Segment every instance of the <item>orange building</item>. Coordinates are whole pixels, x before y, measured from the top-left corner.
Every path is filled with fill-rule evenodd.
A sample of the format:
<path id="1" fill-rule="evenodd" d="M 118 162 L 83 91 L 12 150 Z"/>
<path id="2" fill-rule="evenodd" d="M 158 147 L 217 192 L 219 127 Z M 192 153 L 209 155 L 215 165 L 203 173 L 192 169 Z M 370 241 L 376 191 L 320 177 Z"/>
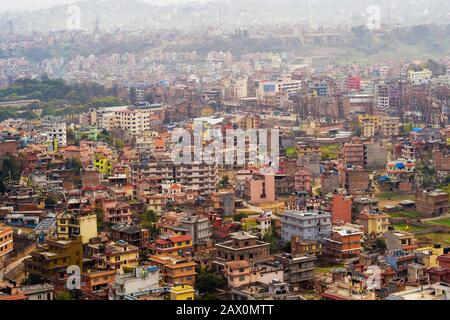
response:
<path id="1" fill-rule="evenodd" d="M 10 227 L 3 224 L 0 224 L 0 263 L 1 263 L 8 257 L 9 253 L 13 251 L 13 229 Z"/>
<path id="2" fill-rule="evenodd" d="M 149 245 L 149 249 L 157 255 L 168 254 L 180 255 L 185 252 L 192 252 L 193 248 L 192 237 L 189 235 L 179 235 L 181 236 L 176 236 L 157 239 L 155 242 Z"/>
<path id="3" fill-rule="evenodd" d="M 190 258 L 185 258 L 178 256 L 167 254 L 162 255 L 154 255 L 150 256 L 149 260 L 151 265 L 158 267 L 162 275 L 162 279 L 165 284 L 187 284 L 195 287 L 196 272 L 195 271 L 196 263 Z"/>
<path id="4" fill-rule="evenodd" d="M 352 217 L 351 211 L 352 207 L 352 201 L 351 197 L 348 197 L 342 194 L 334 194 L 333 197 L 331 209 L 332 221 L 334 223 L 340 222 L 347 223 L 351 223 Z"/>
<path id="5" fill-rule="evenodd" d="M 361 245 L 361 240 L 363 236 L 363 232 L 355 228 L 349 226 L 343 225 L 345 226 L 336 227 L 332 229 L 330 237 L 324 239 L 323 252 L 327 255 L 334 258 L 339 260 L 348 258 L 352 256 L 358 256 L 363 249 Z"/>
<path id="6" fill-rule="evenodd" d="M 108 300 L 108 285 L 114 281 L 116 274 L 117 270 L 107 270 L 105 271 L 97 271 L 87 272 L 82 274 L 82 279 L 83 287 L 82 289 L 86 299 L 93 300 Z"/>

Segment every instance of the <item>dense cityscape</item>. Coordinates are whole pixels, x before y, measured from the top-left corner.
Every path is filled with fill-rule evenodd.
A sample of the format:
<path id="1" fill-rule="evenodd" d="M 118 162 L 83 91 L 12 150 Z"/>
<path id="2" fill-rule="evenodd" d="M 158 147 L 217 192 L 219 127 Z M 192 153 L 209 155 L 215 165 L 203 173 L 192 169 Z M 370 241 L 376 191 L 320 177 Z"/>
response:
<path id="1" fill-rule="evenodd" d="M 450 5 L 445 1 L 433 0 L 415 3 L 421 10 L 411 10 L 409 0 L 383 1 L 344 1 L 340 11 L 338 0 L 284 1 L 270 13 L 275 1 L 246 0 L 241 3 L 210 1 L 171 1 L 164 5 L 151 1 L 93 0 L 16 12 L 0 11 L 0 53 L 0 300 L 304 300 L 450 300 Z"/>

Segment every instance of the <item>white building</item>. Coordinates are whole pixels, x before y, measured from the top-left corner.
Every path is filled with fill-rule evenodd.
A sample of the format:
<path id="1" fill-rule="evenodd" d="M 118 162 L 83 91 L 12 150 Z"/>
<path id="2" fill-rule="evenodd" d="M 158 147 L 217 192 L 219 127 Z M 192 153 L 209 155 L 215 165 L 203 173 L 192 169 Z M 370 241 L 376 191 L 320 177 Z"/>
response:
<path id="1" fill-rule="evenodd" d="M 51 144 L 54 148 L 56 142 L 58 146 L 67 146 L 67 126 L 63 119 L 58 117 L 44 117 L 42 121 L 43 132 L 47 138 L 47 142 Z"/>
<path id="2" fill-rule="evenodd" d="M 123 300 L 128 298 L 126 297 L 132 297 L 145 294 L 160 288 L 159 283 L 160 277 L 159 273 L 158 268 L 153 266 L 154 267 L 136 267 L 133 273 L 125 274 L 118 274 L 115 279 L 115 282 L 112 283 L 109 292 L 109 300 Z"/>
<path id="3" fill-rule="evenodd" d="M 432 74 L 431 70 L 425 68 L 421 71 L 417 71 L 411 70 L 408 71 L 408 81 L 413 85 L 417 85 L 428 84 L 432 76 Z"/>
<path id="4" fill-rule="evenodd" d="M 329 212 L 321 211 L 304 211 L 290 210 L 292 211 L 287 211 L 282 214 L 281 222 L 282 228 L 282 237 L 284 241 L 291 241 L 292 236 L 298 236 L 305 240 L 317 241 L 326 237 L 329 237 L 331 230 L 332 223 L 331 222 L 331 215 Z"/>

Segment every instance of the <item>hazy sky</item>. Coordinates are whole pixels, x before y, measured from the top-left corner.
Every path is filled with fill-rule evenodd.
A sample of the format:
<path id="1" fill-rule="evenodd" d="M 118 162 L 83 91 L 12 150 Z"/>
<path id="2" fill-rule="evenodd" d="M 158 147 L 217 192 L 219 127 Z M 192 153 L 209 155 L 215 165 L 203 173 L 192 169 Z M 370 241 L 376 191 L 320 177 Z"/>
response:
<path id="1" fill-rule="evenodd" d="M 19 11 L 50 7 L 56 5 L 63 4 L 67 4 L 77 2 L 77 0 L 11 0 L 0 0 L 0 11 Z M 159 4 L 168 3 L 185 2 L 202 1 L 206 0 L 140 0 L 142 1 L 154 3 L 161 3 Z"/>

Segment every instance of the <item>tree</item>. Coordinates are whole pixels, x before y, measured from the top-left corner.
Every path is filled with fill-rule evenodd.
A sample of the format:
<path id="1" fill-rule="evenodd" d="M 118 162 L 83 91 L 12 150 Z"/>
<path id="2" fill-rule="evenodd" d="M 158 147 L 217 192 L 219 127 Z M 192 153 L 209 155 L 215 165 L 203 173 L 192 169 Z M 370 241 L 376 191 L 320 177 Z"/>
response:
<path id="1" fill-rule="evenodd" d="M 381 238 L 377 238 L 375 241 L 375 246 L 379 251 L 383 252 L 385 251 L 387 246 L 386 245 L 385 240 Z"/>
<path id="2" fill-rule="evenodd" d="M 291 241 L 286 241 L 288 242 L 285 242 L 283 250 L 286 252 L 289 252 L 289 254 L 292 250 L 292 246 Z"/>
<path id="3" fill-rule="evenodd" d="M 244 218 L 247 217 L 247 215 L 243 213 L 239 213 L 235 215 L 234 214 L 233 220 L 236 221 L 242 221 L 240 220 Z"/>
<path id="4" fill-rule="evenodd" d="M 229 178 L 226 174 L 225 176 L 223 176 L 219 183 L 219 188 L 224 189 L 228 188 L 229 186 Z"/>
<path id="5" fill-rule="evenodd" d="M 67 159 L 65 163 L 66 169 L 72 170 L 75 174 L 79 174 L 81 170 L 82 166 L 80 159 L 76 158 L 69 158 L 71 159 Z"/>
<path id="6" fill-rule="evenodd" d="M 45 200 L 45 206 L 48 207 L 52 207 L 57 204 L 57 202 L 55 198 L 50 196 L 46 196 L 48 197 Z"/>
<path id="7" fill-rule="evenodd" d="M 132 105 L 135 105 L 137 101 L 137 92 L 135 87 L 131 87 L 129 90 L 129 100 Z"/>
<path id="8" fill-rule="evenodd" d="M 27 274 L 29 275 L 25 278 L 24 279 L 21 284 L 24 286 L 28 286 L 33 285 L 40 284 L 44 283 L 43 279 L 39 276 L 32 274 Z"/>
<path id="9" fill-rule="evenodd" d="M 206 293 L 212 293 L 216 291 L 216 288 L 218 288 L 222 287 L 225 283 L 225 279 L 216 275 L 216 274 L 202 270 L 199 270 L 199 271 L 196 282 L 196 286 L 199 292 L 203 294 Z"/>

